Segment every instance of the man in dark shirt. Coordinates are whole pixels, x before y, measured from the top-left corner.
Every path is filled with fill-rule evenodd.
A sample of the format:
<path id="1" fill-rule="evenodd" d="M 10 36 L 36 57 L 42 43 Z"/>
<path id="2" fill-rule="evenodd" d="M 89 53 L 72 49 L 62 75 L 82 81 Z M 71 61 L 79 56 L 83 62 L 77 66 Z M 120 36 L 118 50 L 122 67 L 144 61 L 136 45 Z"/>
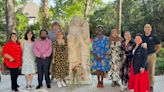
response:
<path id="1" fill-rule="evenodd" d="M 154 79 L 155 70 L 156 60 L 156 54 L 160 51 L 161 45 L 160 41 L 157 37 L 152 34 L 152 28 L 150 24 L 146 24 L 144 27 L 144 31 L 145 33 L 142 38 L 144 43 L 147 43 L 148 57 L 147 59 L 149 71 L 149 75 L 150 85 L 151 91 L 153 91 Z"/>

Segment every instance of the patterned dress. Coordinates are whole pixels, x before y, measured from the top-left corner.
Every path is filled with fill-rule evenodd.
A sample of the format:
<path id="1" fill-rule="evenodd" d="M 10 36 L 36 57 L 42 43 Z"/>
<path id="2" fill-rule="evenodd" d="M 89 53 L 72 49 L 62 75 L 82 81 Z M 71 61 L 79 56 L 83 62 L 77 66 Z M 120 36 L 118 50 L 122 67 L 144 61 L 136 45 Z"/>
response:
<path id="1" fill-rule="evenodd" d="M 32 43 L 28 43 L 25 39 L 24 42 L 23 55 L 23 61 L 22 70 L 22 74 L 26 74 L 25 75 L 36 73 L 35 61 L 35 57 L 32 50 L 33 42 Z"/>
<path id="2" fill-rule="evenodd" d="M 94 70 L 98 70 L 106 72 L 109 71 L 110 67 L 108 56 L 109 50 L 109 44 L 108 37 L 104 36 L 102 36 L 102 39 L 101 37 L 99 41 L 98 38 L 99 37 L 96 37 L 94 38 L 92 48 L 93 48 L 92 53 L 94 54 L 93 59 L 93 63 L 92 61 L 93 64 L 92 69 Z M 102 60 L 106 61 L 105 62 L 105 65 L 103 65 L 101 61 L 97 59 L 98 58 L 94 55 L 100 56 Z M 106 54 L 108 55 L 105 55 Z"/>
<path id="3" fill-rule="evenodd" d="M 67 45 L 66 40 L 64 45 L 59 45 L 56 40 L 54 43 L 53 58 L 54 62 L 53 60 L 53 66 L 54 66 L 51 72 L 52 72 L 52 75 L 55 76 L 56 79 L 62 78 L 63 80 L 68 74 L 68 56 Z"/>
<path id="4" fill-rule="evenodd" d="M 122 86 L 127 86 L 128 81 L 129 79 L 130 65 L 130 64 L 132 60 L 132 51 L 134 47 L 135 44 L 134 41 L 130 40 L 132 41 L 128 41 L 130 42 L 126 45 L 125 41 L 126 40 L 122 41 L 122 43 L 121 47 L 124 53 L 124 57 L 123 61 L 124 59 L 123 65 L 121 69 L 121 78 L 122 84 L 121 82 Z"/>
<path id="5" fill-rule="evenodd" d="M 110 53 L 109 53 L 111 57 L 110 56 L 111 60 L 110 63 L 111 67 L 110 72 L 109 70 L 108 74 L 110 78 L 111 80 L 112 78 L 112 81 L 118 82 L 120 79 L 120 69 L 122 65 L 123 53 L 121 49 L 121 41 L 111 41 L 110 44 Z"/>

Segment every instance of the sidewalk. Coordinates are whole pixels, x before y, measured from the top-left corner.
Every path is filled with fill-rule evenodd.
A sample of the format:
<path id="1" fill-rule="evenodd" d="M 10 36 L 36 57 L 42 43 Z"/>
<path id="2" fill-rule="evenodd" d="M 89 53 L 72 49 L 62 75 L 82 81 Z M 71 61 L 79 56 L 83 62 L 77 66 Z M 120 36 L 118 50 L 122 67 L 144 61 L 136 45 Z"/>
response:
<path id="1" fill-rule="evenodd" d="M 97 79 L 96 76 L 93 76 L 93 83 L 89 85 L 69 85 L 66 87 L 62 88 L 58 88 L 55 79 L 53 82 L 50 89 L 47 89 L 45 84 L 42 89 L 36 90 L 35 88 L 37 85 L 37 77 L 35 74 L 33 81 L 33 87 L 34 85 L 33 89 L 29 90 L 28 91 L 25 87 L 26 85 L 25 78 L 22 74 L 21 77 L 20 75 L 18 79 L 18 83 L 20 86 L 20 92 L 120 92 L 119 87 L 115 87 L 113 88 L 109 85 L 111 85 L 111 81 L 106 79 L 104 80 L 105 82 L 105 87 L 102 89 L 100 89 L 96 88 L 97 81 L 95 80 Z M 2 81 L 0 83 L 0 92 L 11 92 L 10 85 L 10 77 L 9 75 L 5 76 L 3 74 L 2 79 Z M 155 83 L 154 92 L 164 92 L 164 76 L 156 76 L 155 79 Z M 131 91 L 126 91 L 129 92 Z"/>

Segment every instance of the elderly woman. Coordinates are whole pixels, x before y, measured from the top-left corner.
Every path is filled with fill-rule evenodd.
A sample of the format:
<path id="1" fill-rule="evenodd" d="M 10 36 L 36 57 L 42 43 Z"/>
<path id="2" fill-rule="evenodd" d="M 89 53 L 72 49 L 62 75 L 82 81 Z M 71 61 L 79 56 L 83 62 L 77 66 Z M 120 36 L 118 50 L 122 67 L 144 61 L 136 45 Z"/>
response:
<path id="1" fill-rule="evenodd" d="M 97 36 L 94 38 L 93 43 L 93 47 L 92 45 L 93 51 L 92 50 L 93 58 L 93 64 L 92 69 L 95 70 L 97 75 L 98 81 L 97 87 L 99 88 L 103 88 L 104 87 L 103 82 L 104 74 L 108 71 L 109 71 L 110 68 L 108 56 L 109 52 L 109 44 L 108 37 L 104 35 L 103 34 L 103 26 L 97 26 L 96 31 Z"/>
<path id="2" fill-rule="evenodd" d="M 120 79 L 120 69 L 122 65 L 123 54 L 121 48 L 121 41 L 122 41 L 121 37 L 119 37 L 118 31 L 116 29 L 112 29 L 111 34 L 109 38 L 110 49 L 111 49 L 109 53 L 111 56 L 111 63 L 110 61 L 111 68 L 108 74 L 109 74 L 109 75 L 112 80 L 112 85 L 110 86 L 115 87 L 118 83 L 118 82 Z"/>

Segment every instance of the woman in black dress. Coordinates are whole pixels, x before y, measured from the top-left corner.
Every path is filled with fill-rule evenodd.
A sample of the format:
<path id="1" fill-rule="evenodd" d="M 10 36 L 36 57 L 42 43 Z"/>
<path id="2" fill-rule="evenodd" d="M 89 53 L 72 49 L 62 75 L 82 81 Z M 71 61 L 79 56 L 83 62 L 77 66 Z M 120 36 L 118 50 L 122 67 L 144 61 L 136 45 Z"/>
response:
<path id="1" fill-rule="evenodd" d="M 127 30 L 124 34 L 124 39 L 121 44 L 121 47 L 124 53 L 124 60 L 121 70 L 121 77 L 120 75 L 121 79 L 121 91 L 125 91 L 126 88 L 127 90 L 127 86 L 129 77 L 130 65 L 132 58 L 132 51 L 135 44 L 133 40 L 132 41 L 131 33 L 128 31 Z"/>

